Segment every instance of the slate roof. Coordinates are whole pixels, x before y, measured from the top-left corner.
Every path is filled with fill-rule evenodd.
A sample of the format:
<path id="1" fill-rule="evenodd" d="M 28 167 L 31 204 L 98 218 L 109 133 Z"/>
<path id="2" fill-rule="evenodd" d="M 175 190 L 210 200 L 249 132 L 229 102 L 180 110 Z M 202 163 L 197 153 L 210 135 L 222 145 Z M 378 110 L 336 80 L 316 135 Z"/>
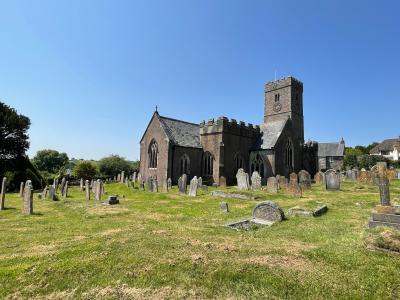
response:
<path id="1" fill-rule="evenodd" d="M 274 148 L 286 124 L 288 120 L 289 119 L 285 119 L 283 120 L 271 121 L 260 125 L 260 129 L 261 135 L 260 139 L 257 142 L 255 146 L 256 149 L 269 149 Z"/>
<path id="2" fill-rule="evenodd" d="M 344 156 L 345 144 L 340 142 L 335 142 L 337 143 L 318 143 L 318 157 L 331 157 Z"/>
<path id="3" fill-rule="evenodd" d="M 160 120 L 171 142 L 178 146 L 187 147 L 202 148 L 200 141 L 200 125 L 191 123 L 166 117 L 160 116 Z"/>
<path id="4" fill-rule="evenodd" d="M 396 138 L 398 139 L 387 139 L 385 140 L 381 143 L 370 150 L 370 154 L 379 154 L 381 150 L 382 151 L 392 151 L 394 150 L 394 146 L 397 146 L 399 150 L 400 148 L 400 138 Z"/>

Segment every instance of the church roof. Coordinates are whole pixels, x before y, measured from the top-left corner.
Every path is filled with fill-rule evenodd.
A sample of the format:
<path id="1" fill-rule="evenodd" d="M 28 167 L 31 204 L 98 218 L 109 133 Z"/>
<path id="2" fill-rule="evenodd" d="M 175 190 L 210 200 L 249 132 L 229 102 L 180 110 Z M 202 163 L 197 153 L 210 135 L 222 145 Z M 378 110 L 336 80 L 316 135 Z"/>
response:
<path id="1" fill-rule="evenodd" d="M 260 126 L 261 137 L 257 142 L 256 148 L 259 149 L 269 149 L 274 148 L 286 124 L 288 120 L 289 119 L 285 119 L 281 120 L 271 121 L 265 123 L 261 125 Z"/>
<path id="2" fill-rule="evenodd" d="M 166 117 L 160 116 L 160 120 L 164 128 L 166 133 L 173 144 L 184 147 L 188 147 L 201 148 L 200 139 L 200 125 L 191 123 Z"/>
<path id="3" fill-rule="evenodd" d="M 344 156 L 345 144 L 341 142 L 338 142 L 334 143 L 318 143 L 318 157 L 329 157 L 340 156 Z"/>

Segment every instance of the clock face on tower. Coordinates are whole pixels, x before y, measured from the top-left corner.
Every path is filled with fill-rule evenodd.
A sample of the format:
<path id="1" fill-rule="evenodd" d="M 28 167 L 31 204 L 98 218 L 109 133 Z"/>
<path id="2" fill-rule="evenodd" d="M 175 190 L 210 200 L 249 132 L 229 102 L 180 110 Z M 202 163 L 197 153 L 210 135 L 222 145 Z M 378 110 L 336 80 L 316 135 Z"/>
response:
<path id="1" fill-rule="evenodd" d="M 282 105 L 278 102 L 274 104 L 273 108 L 274 112 L 278 112 L 281 111 L 282 107 Z"/>

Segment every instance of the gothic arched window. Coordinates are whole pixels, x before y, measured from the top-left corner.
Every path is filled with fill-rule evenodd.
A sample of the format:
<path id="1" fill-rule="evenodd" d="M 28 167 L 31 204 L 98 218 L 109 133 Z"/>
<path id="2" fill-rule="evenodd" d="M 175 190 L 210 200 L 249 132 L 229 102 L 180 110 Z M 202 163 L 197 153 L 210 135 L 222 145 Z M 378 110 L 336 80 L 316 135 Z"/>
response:
<path id="1" fill-rule="evenodd" d="M 190 174 L 190 162 L 189 158 L 187 154 L 183 154 L 180 161 L 180 171 L 181 175 L 184 174 Z"/>
<path id="2" fill-rule="evenodd" d="M 213 175 L 213 157 L 211 153 L 209 152 L 205 152 L 203 158 L 203 174 L 206 175 Z"/>
<path id="3" fill-rule="evenodd" d="M 264 163 L 260 155 L 261 154 L 258 154 L 254 156 L 251 162 L 251 173 L 254 173 L 252 172 L 257 171 L 262 179 L 264 176 Z"/>
<path id="4" fill-rule="evenodd" d="M 234 176 L 236 176 L 237 172 L 240 168 L 244 168 L 244 161 L 243 156 L 239 153 L 238 152 L 235 156 L 234 161 Z"/>
<path id="5" fill-rule="evenodd" d="M 148 163 L 148 167 L 151 168 L 157 168 L 158 156 L 158 149 L 157 142 L 154 140 L 152 140 L 149 146 L 148 155 L 148 159 L 149 159 Z"/>
<path id="6" fill-rule="evenodd" d="M 286 145 L 285 154 L 285 159 L 286 167 L 293 171 L 294 168 L 294 164 L 293 149 L 293 145 L 290 139 L 289 138 Z"/>

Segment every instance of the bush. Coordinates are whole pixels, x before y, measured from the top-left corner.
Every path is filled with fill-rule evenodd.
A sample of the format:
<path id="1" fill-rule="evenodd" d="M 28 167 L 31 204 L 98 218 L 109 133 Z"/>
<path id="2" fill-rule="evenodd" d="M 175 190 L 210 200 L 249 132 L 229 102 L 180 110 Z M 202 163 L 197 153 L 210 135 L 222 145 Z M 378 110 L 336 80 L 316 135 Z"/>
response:
<path id="1" fill-rule="evenodd" d="M 133 172 L 133 167 L 131 163 L 124 158 L 117 155 L 110 155 L 110 156 L 102 158 L 98 163 L 101 174 L 108 176 L 114 177 L 115 176 L 122 171 L 125 171 L 126 174 L 129 174 Z"/>
<path id="2" fill-rule="evenodd" d="M 74 174 L 77 178 L 81 178 L 89 180 L 95 177 L 98 172 L 97 167 L 95 164 L 90 161 L 82 161 L 78 162 L 74 169 Z"/>

